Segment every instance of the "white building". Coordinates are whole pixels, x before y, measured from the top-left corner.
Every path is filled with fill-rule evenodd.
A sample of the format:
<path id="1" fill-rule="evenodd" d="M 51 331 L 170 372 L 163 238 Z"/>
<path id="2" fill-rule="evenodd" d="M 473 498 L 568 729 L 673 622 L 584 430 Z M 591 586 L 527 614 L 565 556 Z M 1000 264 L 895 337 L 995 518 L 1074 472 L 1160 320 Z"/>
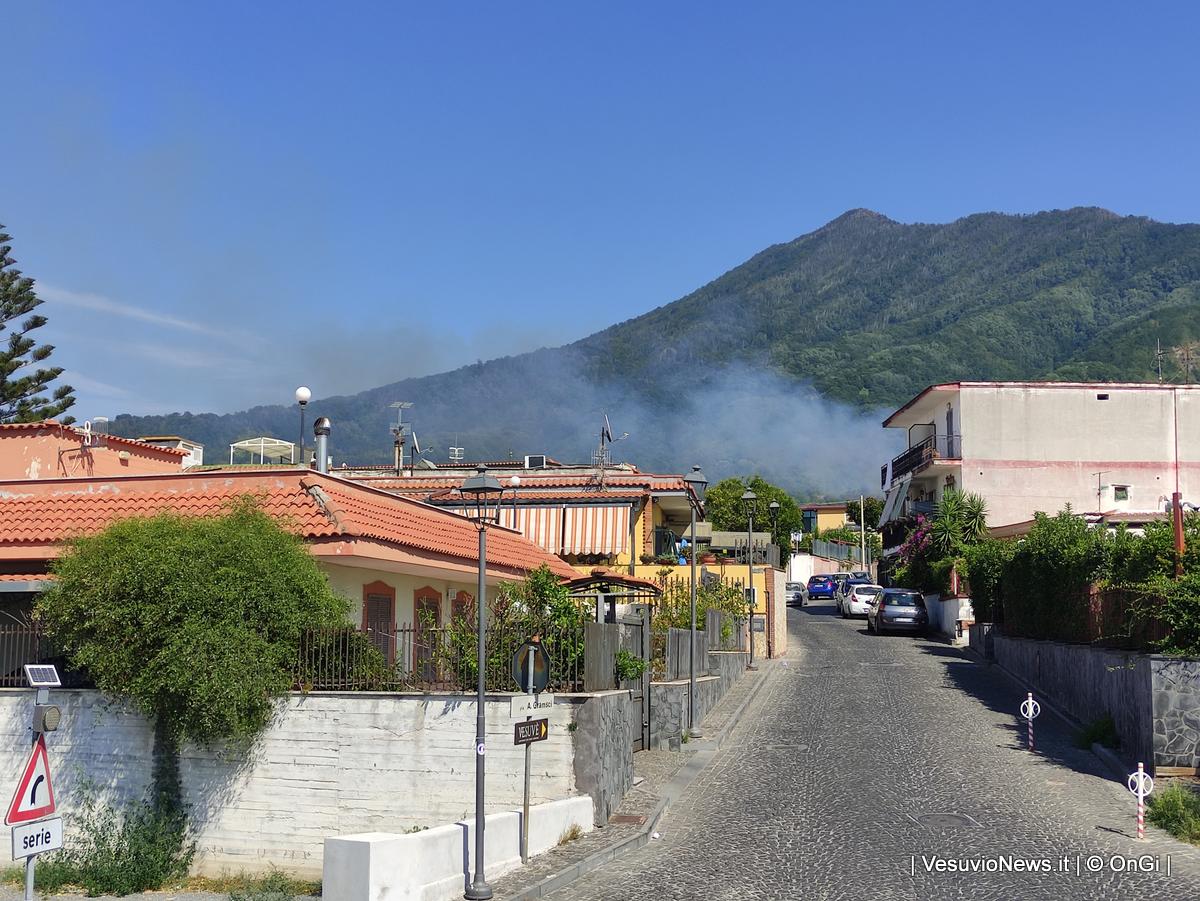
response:
<path id="1" fill-rule="evenodd" d="M 1200 502 L 1200 386 L 1126 383 L 957 382 L 931 386 L 888 417 L 883 426 L 907 430 L 909 448 L 884 466 L 880 477 L 886 494 L 882 524 L 886 554 L 903 540 L 903 523 L 920 513 L 929 513 L 948 487 L 984 496 L 991 527 L 1030 521 L 1038 510 L 1053 514 L 1069 504 L 1078 512 L 1114 513 L 1163 512 L 1178 489 L 1186 502 Z"/>

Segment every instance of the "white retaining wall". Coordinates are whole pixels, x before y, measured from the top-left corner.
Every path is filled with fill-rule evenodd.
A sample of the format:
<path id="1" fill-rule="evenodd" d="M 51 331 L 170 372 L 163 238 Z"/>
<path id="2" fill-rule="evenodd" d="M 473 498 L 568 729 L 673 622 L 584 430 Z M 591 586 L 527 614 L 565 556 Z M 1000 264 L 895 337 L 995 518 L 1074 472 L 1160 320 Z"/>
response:
<path id="1" fill-rule="evenodd" d="M 402 695 L 347 693 L 288 695 L 272 724 L 250 749 L 185 747 L 181 756 L 181 775 L 200 851 L 194 869 L 201 873 L 267 871 L 271 866 L 315 878 L 321 874 L 324 838 L 332 835 L 367 832 L 398 832 L 456 821 L 473 812 L 475 700 L 459 695 Z M 94 691 L 54 690 L 50 696 L 63 710 L 63 726 L 46 738 L 56 797 L 65 815 L 69 842 L 76 808 L 89 784 L 100 798 L 112 802 L 142 796 L 150 778 L 154 732 L 148 720 Z M 514 746 L 508 696 L 498 696 L 487 703 L 487 811 L 511 810 L 522 803 L 523 749 Z M 533 746 L 532 802 L 536 804 L 575 795 L 573 738 L 568 729 L 578 705 L 565 698 L 543 714 L 550 719 L 549 739 Z M 33 692 L 0 689 L 0 794 L 8 798 L 28 756 Z M 8 845 L 9 828 L 0 826 L 0 848 Z"/>
<path id="2" fill-rule="evenodd" d="M 375 832 L 326 838 L 322 884 L 322 896 L 340 901 L 441 901 L 461 897 L 475 870 L 474 818 L 408 835 Z M 530 807 L 529 853 L 531 857 L 555 847 L 573 826 L 583 833 L 593 829 L 593 799 L 584 795 Z M 485 877 L 488 881 L 521 865 L 521 810 L 487 814 L 484 851 Z"/>

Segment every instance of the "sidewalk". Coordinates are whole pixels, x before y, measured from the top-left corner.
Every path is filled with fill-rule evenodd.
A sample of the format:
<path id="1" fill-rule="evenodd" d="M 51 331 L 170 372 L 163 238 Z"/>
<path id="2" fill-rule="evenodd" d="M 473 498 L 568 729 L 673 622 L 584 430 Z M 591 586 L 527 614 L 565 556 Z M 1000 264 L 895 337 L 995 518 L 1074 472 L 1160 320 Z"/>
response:
<path id="1" fill-rule="evenodd" d="M 607 825 L 533 859 L 529 864 L 492 882 L 495 899 L 509 901 L 540 897 L 562 888 L 582 875 L 648 842 L 667 807 L 706 766 L 739 720 L 744 710 L 763 685 L 777 662 L 765 661 L 759 670 L 747 672 L 709 713 L 700 724 L 701 738 L 686 742 L 680 751 L 654 750 L 635 753 L 633 758 L 635 784 Z"/>

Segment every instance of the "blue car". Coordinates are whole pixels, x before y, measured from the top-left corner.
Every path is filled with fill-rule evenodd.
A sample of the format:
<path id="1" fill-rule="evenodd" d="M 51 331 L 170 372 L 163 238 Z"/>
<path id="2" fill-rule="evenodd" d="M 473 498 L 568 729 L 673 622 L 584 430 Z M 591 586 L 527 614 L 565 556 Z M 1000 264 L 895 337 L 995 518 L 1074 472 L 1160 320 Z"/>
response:
<path id="1" fill-rule="evenodd" d="M 808 581 L 807 586 L 809 599 L 821 597 L 831 599 L 835 598 L 836 594 L 836 583 L 830 576 L 814 575 Z"/>

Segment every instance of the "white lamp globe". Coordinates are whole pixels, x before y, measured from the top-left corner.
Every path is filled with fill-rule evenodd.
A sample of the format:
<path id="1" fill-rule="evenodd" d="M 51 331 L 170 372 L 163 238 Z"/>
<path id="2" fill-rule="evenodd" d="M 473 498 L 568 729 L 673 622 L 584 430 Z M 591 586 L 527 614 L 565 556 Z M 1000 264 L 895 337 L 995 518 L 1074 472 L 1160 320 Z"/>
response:
<path id="1" fill-rule="evenodd" d="M 312 394 L 309 388 L 305 386 L 299 386 L 295 392 L 295 399 L 299 404 L 304 405 L 308 403 Z"/>

